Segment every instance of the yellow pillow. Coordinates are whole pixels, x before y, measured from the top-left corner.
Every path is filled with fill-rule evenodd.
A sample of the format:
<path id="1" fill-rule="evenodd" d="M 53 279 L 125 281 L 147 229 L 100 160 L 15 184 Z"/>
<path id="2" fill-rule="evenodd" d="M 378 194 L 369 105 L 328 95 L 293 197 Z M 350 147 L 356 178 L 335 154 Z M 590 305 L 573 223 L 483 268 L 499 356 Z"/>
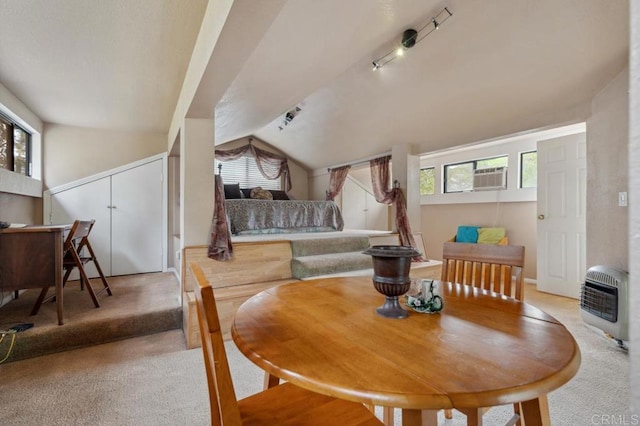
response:
<path id="1" fill-rule="evenodd" d="M 477 244 L 498 244 L 505 236 L 505 228 L 478 228 L 478 237 Z"/>

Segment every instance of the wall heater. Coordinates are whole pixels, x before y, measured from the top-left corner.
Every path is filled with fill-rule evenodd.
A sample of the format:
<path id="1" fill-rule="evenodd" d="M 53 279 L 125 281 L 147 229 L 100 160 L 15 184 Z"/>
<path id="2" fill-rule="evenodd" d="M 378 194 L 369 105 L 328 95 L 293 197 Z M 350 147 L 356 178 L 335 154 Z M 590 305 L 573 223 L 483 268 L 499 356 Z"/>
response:
<path id="1" fill-rule="evenodd" d="M 585 322 L 603 331 L 618 341 L 619 345 L 628 340 L 628 291 L 629 277 L 627 272 L 617 268 L 599 265 L 588 269 L 581 291 L 580 303 L 581 315 Z"/>

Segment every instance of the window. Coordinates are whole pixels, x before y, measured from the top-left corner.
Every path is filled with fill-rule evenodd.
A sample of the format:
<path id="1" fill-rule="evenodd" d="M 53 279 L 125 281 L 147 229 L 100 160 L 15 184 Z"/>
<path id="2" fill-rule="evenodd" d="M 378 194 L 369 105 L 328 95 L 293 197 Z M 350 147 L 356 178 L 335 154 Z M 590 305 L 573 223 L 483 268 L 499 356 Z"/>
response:
<path id="1" fill-rule="evenodd" d="M 0 167 L 26 176 L 30 176 L 30 147 L 31 135 L 16 124 L 0 115 Z"/>
<path id="2" fill-rule="evenodd" d="M 522 152 L 520 155 L 520 188 L 536 188 L 538 185 L 538 151 L 530 151 L 528 152 Z"/>
<path id="3" fill-rule="evenodd" d="M 449 164 L 444 166 L 444 192 L 449 193 L 467 191 L 473 190 L 473 172 L 477 169 L 483 169 L 495 167 L 504 167 L 508 166 L 508 155 L 490 158 L 475 160 L 454 164 Z"/>
<path id="4" fill-rule="evenodd" d="M 434 166 L 429 168 L 422 168 L 420 171 L 420 195 L 435 195 L 435 170 Z"/>
<path id="5" fill-rule="evenodd" d="M 220 163 L 221 165 L 220 174 L 225 184 L 233 184 L 238 183 L 241 188 L 247 188 L 260 187 L 271 190 L 281 190 L 282 184 L 282 179 L 268 180 L 261 174 L 253 157 L 245 156 L 235 160 L 221 162 L 215 159 L 215 166 L 217 171 Z"/>

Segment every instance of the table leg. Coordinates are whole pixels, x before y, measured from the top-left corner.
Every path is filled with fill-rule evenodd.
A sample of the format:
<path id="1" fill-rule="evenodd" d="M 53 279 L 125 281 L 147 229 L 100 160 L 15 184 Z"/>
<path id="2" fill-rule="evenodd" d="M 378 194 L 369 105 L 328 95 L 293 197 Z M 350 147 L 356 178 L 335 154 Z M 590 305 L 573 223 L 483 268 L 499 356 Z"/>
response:
<path id="1" fill-rule="evenodd" d="M 59 325 L 64 325 L 63 312 L 63 291 L 64 287 L 63 272 L 63 258 L 64 254 L 63 249 L 63 239 L 59 235 L 58 240 L 58 244 L 55 245 L 54 253 L 55 255 L 55 267 L 56 275 L 55 279 L 56 301 L 58 321 Z"/>
<path id="2" fill-rule="evenodd" d="M 437 426 L 438 423 L 437 418 L 437 410 L 424 410 L 406 409 L 402 409 L 402 426 Z"/>
<path id="3" fill-rule="evenodd" d="M 63 287 L 62 283 L 56 283 L 56 300 L 57 312 L 58 322 L 59 326 L 64 324 L 63 313 Z"/>
<path id="4" fill-rule="evenodd" d="M 392 407 L 383 407 L 383 422 L 385 426 L 394 426 L 394 408 Z"/>
<path id="5" fill-rule="evenodd" d="M 522 418 L 526 426 L 551 426 L 547 395 L 543 395 L 536 399 L 521 402 Z"/>
<path id="6" fill-rule="evenodd" d="M 484 413 L 484 409 L 480 408 L 457 408 L 457 410 L 463 413 L 467 418 L 467 426 L 482 426 L 482 416 Z"/>

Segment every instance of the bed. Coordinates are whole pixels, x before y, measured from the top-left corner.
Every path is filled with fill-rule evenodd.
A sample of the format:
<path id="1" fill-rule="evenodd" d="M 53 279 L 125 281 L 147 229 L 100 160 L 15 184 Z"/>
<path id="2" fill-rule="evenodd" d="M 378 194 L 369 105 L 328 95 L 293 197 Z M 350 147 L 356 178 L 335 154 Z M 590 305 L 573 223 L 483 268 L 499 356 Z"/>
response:
<path id="1" fill-rule="evenodd" d="M 272 199 L 248 198 L 252 190 L 239 190 L 244 192 L 239 196 L 225 185 L 225 209 L 230 231 L 233 235 L 246 235 L 303 232 L 326 232 L 343 230 L 344 224 L 341 213 L 337 205 L 332 201 L 304 200 L 290 200 L 283 191 L 269 191 Z M 254 197 L 257 191 L 253 191 Z"/>

